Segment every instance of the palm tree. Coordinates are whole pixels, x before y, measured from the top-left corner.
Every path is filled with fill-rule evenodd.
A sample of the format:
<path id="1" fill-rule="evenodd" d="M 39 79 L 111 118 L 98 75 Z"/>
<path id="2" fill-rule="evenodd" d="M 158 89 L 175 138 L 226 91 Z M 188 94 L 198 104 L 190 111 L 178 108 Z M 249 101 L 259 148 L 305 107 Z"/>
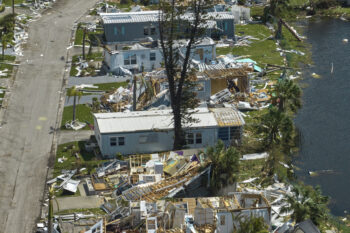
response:
<path id="1" fill-rule="evenodd" d="M 67 91 L 68 100 L 71 98 L 69 97 L 74 97 L 73 106 L 73 122 L 75 122 L 76 118 L 76 104 L 77 98 L 78 96 L 78 101 L 79 101 L 82 95 L 82 93 L 80 89 L 78 89 L 74 86 L 70 88 Z"/>
<path id="2" fill-rule="evenodd" d="M 87 25 L 84 25 L 80 23 L 77 28 L 77 32 L 80 28 L 83 32 L 82 47 L 82 51 L 84 61 L 85 59 L 85 50 L 86 36 L 88 32 L 88 30 L 86 26 Z"/>
<path id="3" fill-rule="evenodd" d="M 257 124 L 257 133 L 262 134 L 264 143 L 268 148 L 273 144 L 277 144 L 282 143 L 287 144 L 292 141 L 292 136 L 294 128 L 293 123 L 289 115 L 283 112 L 279 111 L 277 107 L 273 106 L 269 108 L 268 112 L 261 117 L 259 126 Z"/>
<path id="4" fill-rule="evenodd" d="M 228 185 L 232 184 L 236 181 L 236 177 L 239 171 L 239 154 L 235 148 L 233 147 L 226 149 L 224 143 L 220 140 L 215 146 L 208 148 L 207 153 L 211 161 L 210 186 L 213 192 L 216 193 L 222 188 Z"/>
<path id="5" fill-rule="evenodd" d="M 275 97 L 278 103 L 278 107 L 279 111 L 284 111 L 287 109 L 289 109 L 295 112 L 301 107 L 301 91 L 300 87 L 291 80 L 285 79 L 279 79 L 275 87 L 274 92 L 276 93 L 276 97 Z"/>
<path id="6" fill-rule="evenodd" d="M 310 219 L 314 224 L 319 226 L 323 220 L 327 219 L 329 211 L 327 207 L 328 201 L 328 197 L 322 195 L 319 185 L 314 188 L 310 186 L 305 186 L 301 184 L 296 184 L 298 185 L 294 185 L 292 190 L 293 194 L 286 197 L 288 205 L 281 207 L 281 213 L 293 212 L 291 218 L 298 223 L 305 220 Z"/>
<path id="7" fill-rule="evenodd" d="M 14 34 L 14 21 L 13 19 L 15 18 L 14 14 L 9 14 L 7 15 L 6 15 L 0 19 L 1 36 L 2 50 L 2 57 L 4 60 L 4 52 L 8 44 L 12 41 Z"/>

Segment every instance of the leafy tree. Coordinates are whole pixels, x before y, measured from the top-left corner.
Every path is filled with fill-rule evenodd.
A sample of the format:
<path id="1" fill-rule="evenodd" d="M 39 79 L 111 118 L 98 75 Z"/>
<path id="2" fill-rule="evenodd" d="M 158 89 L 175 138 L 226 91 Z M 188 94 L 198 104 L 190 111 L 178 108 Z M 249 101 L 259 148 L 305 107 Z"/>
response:
<path id="1" fill-rule="evenodd" d="M 284 111 L 288 109 L 289 109 L 294 112 L 296 112 L 301 106 L 301 90 L 300 88 L 294 81 L 286 79 L 279 79 L 275 87 L 274 91 L 276 95 L 275 99 L 277 103 L 279 111 Z"/>
<path id="2" fill-rule="evenodd" d="M 293 194 L 286 197 L 286 202 L 287 200 L 288 205 L 282 207 L 281 213 L 293 212 L 291 218 L 298 223 L 308 219 L 310 219 L 314 224 L 319 226 L 322 222 L 328 218 L 328 213 L 329 211 L 327 207 L 328 201 L 328 197 L 322 195 L 319 185 L 314 188 L 300 184 L 296 184 L 292 190 Z"/>
<path id="3" fill-rule="evenodd" d="M 266 21 L 270 18 L 272 17 L 274 19 L 283 17 L 284 14 L 290 10 L 289 0 L 271 0 L 269 5 L 265 7 L 264 12 L 264 17 Z"/>
<path id="4" fill-rule="evenodd" d="M 210 183 L 211 189 L 214 193 L 218 192 L 220 189 L 235 182 L 239 171 L 239 154 L 234 147 L 230 147 L 226 149 L 224 144 L 221 140 L 213 147 L 208 148 L 207 153 L 211 161 Z"/>
<path id="5" fill-rule="evenodd" d="M 194 93 L 191 89 L 190 58 L 192 49 L 198 37 L 203 34 L 205 30 L 204 26 L 208 18 L 207 10 L 213 6 L 213 1 L 209 0 L 191 0 L 187 1 L 185 6 L 175 1 L 160 0 L 159 5 L 159 17 L 158 24 L 161 48 L 164 60 L 164 65 L 169 87 L 171 106 L 173 112 L 174 130 L 174 140 L 173 149 L 181 149 L 185 143 L 182 127 L 183 123 L 194 121 L 190 116 L 193 111 L 187 110 L 197 107 L 186 101 L 194 98 Z M 180 38 L 186 38 L 188 41 L 183 55 L 175 41 Z M 182 16 L 189 8 L 192 16 L 186 20 L 181 20 Z"/>
<path id="6" fill-rule="evenodd" d="M 99 102 L 97 97 L 94 97 L 92 100 L 92 111 L 96 113 L 97 112 L 100 110 L 100 102 Z"/>
<path id="7" fill-rule="evenodd" d="M 72 97 L 74 98 L 73 105 L 73 122 L 75 122 L 76 118 L 76 103 L 78 98 L 78 102 L 79 101 L 82 95 L 82 94 L 81 90 L 78 89 L 74 86 L 70 88 L 67 91 L 68 100 L 69 100 L 71 96 Z"/>
<path id="8" fill-rule="evenodd" d="M 4 60 L 4 52 L 8 44 L 11 43 L 14 36 L 14 30 L 13 32 L 14 26 L 14 14 L 9 14 L 7 15 L 6 15 L 0 19 L 1 36 L 2 52 L 2 57 Z"/>
<path id="9" fill-rule="evenodd" d="M 279 144 L 281 143 L 285 145 L 291 143 L 293 137 L 292 137 L 294 129 L 293 123 L 289 115 L 284 112 L 279 111 L 277 107 L 273 106 L 269 108 L 268 112 L 261 117 L 259 126 L 257 124 L 257 133 L 262 135 L 264 144 L 269 147 L 273 144 Z"/>
<path id="10" fill-rule="evenodd" d="M 255 217 L 252 215 L 249 217 L 239 217 L 239 225 L 238 230 L 234 233 L 268 233 L 268 226 L 264 221 L 263 217 Z"/>

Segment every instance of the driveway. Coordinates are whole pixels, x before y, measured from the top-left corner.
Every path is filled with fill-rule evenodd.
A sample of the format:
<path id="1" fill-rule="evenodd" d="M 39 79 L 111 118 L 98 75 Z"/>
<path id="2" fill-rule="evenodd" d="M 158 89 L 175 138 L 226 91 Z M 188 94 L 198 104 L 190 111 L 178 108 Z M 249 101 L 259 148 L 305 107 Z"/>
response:
<path id="1" fill-rule="evenodd" d="M 0 233 L 23 233 L 32 232 L 35 226 L 35 222 L 40 214 L 41 201 L 44 189 L 48 163 L 53 142 L 53 136 L 50 132 L 50 127 L 55 127 L 59 117 L 58 111 L 64 71 L 66 63 L 61 60 L 62 56 L 66 57 L 67 49 L 71 35 L 71 29 L 74 21 L 94 5 L 97 0 L 58 0 L 54 7 L 46 12 L 39 20 L 30 24 L 29 29 L 29 39 L 24 51 L 24 55 L 21 59 L 21 63 L 9 98 L 8 107 L 3 119 L 5 123 L 0 129 Z"/>

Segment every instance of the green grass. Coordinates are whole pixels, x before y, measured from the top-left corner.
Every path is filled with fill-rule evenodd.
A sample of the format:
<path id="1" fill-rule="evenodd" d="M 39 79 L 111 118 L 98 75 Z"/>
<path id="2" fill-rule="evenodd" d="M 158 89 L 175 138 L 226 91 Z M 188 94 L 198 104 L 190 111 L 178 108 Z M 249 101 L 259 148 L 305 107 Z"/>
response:
<path id="1" fill-rule="evenodd" d="M 82 45 L 83 37 L 83 29 L 79 28 L 76 30 L 74 45 Z"/>
<path id="2" fill-rule="evenodd" d="M 251 17 L 255 18 L 262 17 L 264 13 L 264 6 L 253 6 L 249 9 L 251 9 Z"/>
<path id="3" fill-rule="evenodd" d="M 63 215 L 77 213 L 91 213 L 97 215 L 104 215 L 107 213 L 102 210 L 103 209 L 97 208 L 83 208 L 79 209 L 74 209 L 64 210 L 56 212 L 54 213 L 57 215 Z"/>
<path id="4" fill-rule="evenodd" d="M 350 8 L 346 8 L 338 6 L 338 7 L 333 8 L 324 10 L 320 10 L 320 14 L 322 15 L 337 16 L 337 17 L 343 15 L 349 18 L 350 18 Z"/>
<path id="5" fill-rule="evenodd" d="M 96 158 L 93 152 L 87 152 L 84 147 L 84 141 L 75 141 L 77 142 L 72 142 L 59 145 L 58 146 L 56 155 L 56 159 L 53 173 L 54 177 L 60 175 L 62 169 L 67 169 L 71 170 L 75 169 L 86 168 L 83 172 L 86 174 L 90 174 L 94 172 L 96 167 L 100 164 L 108 160 L 100 160 Z M 63 157 L 67 159 L 62 163 L 58 163 L 58 159 Z M 75 157 L 75 153 L 78 153 L 79 160 Z"/>
<path id="6" fill-rule="evenodd" d="M 78 104 L 76 110 L 76 118 L 81 122 L 86 122 L 86 121 L 92 124 L 93 122 L 93 118 L 92 114 L 91 109 L 90 107 L 84 104 Z M 64 125 L 69 121 L 72 121 L 73 115 L 73 106 L 68 106 L 64 108 L 62 116 L 61 129 L 66 129 Z M 82 129 L 91 129 L 87 126 Z"/>
<path id="7" fill-rule="evenodd" d="M 282 49 L 287 50 L 296 50 L 305 53 L 305 55 L 304 56 L 293 53 L 287 53 L 286 58 L 287 56 L 287 60 L 288 66 L 295 68 L 299 68 L 303 64 L 310 64 L 312 63 L 310 50 L 310 45 L 305 42 L 301 42 L 296 39 L 291 33 L 291 32 L 284 27 L 283 26 L 282 32 L 283 38 L 281 41 L 280 45 Z M 293 28 L 297 29 L 296 27 Z"/>
<path id="8" fill-rule="evenodd" d="M 236 35 L 250 35 L 261 40 L 250 40 L 253 42 L 248 46 L 243 46 L 231 48 L 230 47 L 222 48 L 217 48 L 217 53 L 218 55 L 230 53 L 234 55 L 241 56 L 247 56 L 257 62 L 259 66 L 264 67 L 264 64 L 269 63 L 269 64 L 282 65 L 283 63 L 283 59 L 280 54 L 276 49 L 277 47 L 274 40 L 270 39 L 265 39 L 272 35 L 269 29 L 265 25 L 261 24 L 250 24 L 246 25 L 236 25 Z"/>
<path id="9" fill-rule="evenodd" d="M 127 86 L 127 82 L 114 82 L 112 83 L 107 83 L 95 84 L 93 85 L 99 87 L 97 88 L 85 88 L 85 90 L 92 90 L 107 91 L 107 92 L 118 88 L 122 86 L 122 87 L 126 87 Z"/>
<path id="10" fill-rule="evenodd" d="M 123 4 L 114 2 L 107 1 L 107 2 L 109 5 L 113 5 L 120 9 L 122 9 L 124 11 L 130 11 L 133 5 L 134 5 L 133 1 L 129 0 L 126 2 L 128 3 Z"/>
<path id="11" fill-rule="evenodd" d="M 102 61 L 103 61 L 103 56 L 102 52 L 95 52 L 97 53 L 92 53 L 90 54 L 86 53 L 86 60 Z"/>
<path id="12" fill-rule="evenodd" d="M 12 0 L 4 0 L 3 3 L 4 4 L 7 6 L 12 6 Z M 26 2 L 23 0 L 15 0 L 14 4 L 15 3 L 16 4 L 20 4 Z"/>

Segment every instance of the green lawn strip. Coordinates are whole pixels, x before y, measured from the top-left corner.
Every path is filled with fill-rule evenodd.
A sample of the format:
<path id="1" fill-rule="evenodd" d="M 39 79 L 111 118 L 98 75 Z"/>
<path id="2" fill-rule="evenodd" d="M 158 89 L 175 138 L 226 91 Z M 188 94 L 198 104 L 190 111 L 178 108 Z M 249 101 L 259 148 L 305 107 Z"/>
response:
<path id="1" fill-rule="evenodd" d="M 299 51 L 304 53 L 306 55 L 302 55 L 293 53 L 286 53 L 287 63 L 288 61 L 288 66 L 295 68 L 300 68 L 301 63 L 302 64 L 310 64 L 312 63 L 310 50 L 310 45 L 305 42 L 301 42 L 296 39 L 289 30 L 288 30 L 284 27 L 283 27 L 282 31 L 283 39 L 280 41 L 280 45 L 282 49 L 287 50 L 294 50 Z M 294 27 L 294 28 L 298 30 L 298 28 Z"/>
<path id="2" fill-rule="evenodd" d="M 255 18 L 262 17 L 264 14 L 264 6 L 253 6 L 249 9 L 251 9 L 251 17 Z"/>
<path id="3" fill-rule="evenodd" d="M 12 0 L 3 0 L 5 1 L 1 2 L 7 6 L 12 6 Z M 15 2 L 14 1 L 15 5 L 17 4 L 20 4 L 26 2 L 23 0 L 14 0 Z"/>
<path id="4" fill-rule="evenodd" d="M 83 172 L 83 174 L 90 174 L 95 171 L 96 167 L 100 164 L 108 160 L 100 160 L 96 158 L 93 152 L 89 152 L 85 150 L 84 146 L 85 142 L 83 141 L 75 141 L 77 142 L 72 142 L 59 145 L 57 149 L 55 165 L 54 166 L 53 176 L 55 177 L 61 174 L 61 170 L 64 169 L 72 170 L 76 169 L 87 168 Z M 63 163 L 58 163 L 58 159 L 64 157 Z M 75 154 L 78 154 L 79 159 L 76 158 Z"/>
<path id="5" fill-rule="evenodd" d="M 103 209 L 97 208 L 83 208 L 79 209 L 74 209 L 64 210 L 56 212 L 55 211 L 55 215 L 64 215 L 78 213 L 87 213 L 85 214 L 91 213 L 97 215 L 104 215 L 107 213 L 102 210 Z"/>
<path id="6" fill-rule="evenodd" d="M 83 37 L 83 30 L 82 28 L 78 28 L 76 31 L 74 45 L 82 45 Z"/>
<path id="7" fill-rule="evenodd" d="M 328 9 L 324 10 L 320 10 L 320 14 L 322 15 L 333 16 L 339 16 L 343 15 L 349 18 L 350 18 L 350 8 L 346 8 L 338 6 L 338 7 Z"/>
<path id="8" fill-rule="evenodd" d="M 252 43 L 248 46 L 242 46 L 230 48 L 231 47 L 221 48 L 217 48 L 217 54 L 219 55 L 231 53 L 236 56 L 247 56 L 257 62 L 259 66 L 264 67 L 266 63 L 278 65 L 283 65 L 283 59 L 280 54 L 277 50 L 277 47 L 274 40 L 270 39 L 265 39 L 272 35 L 270 30 L 266 26 L 262 24 L 249 24 L 247 25 L 236 25 L 236 34 L 242 36 L 247 35 L 255 37 L 260 40 L 251 40 Z"/>
<path id="9" fill-rule="evenodd" d="M 76 118 L 81 122 L 89 122 L 91 125 L 93 122 L 93 118 L 91 110 L 91 108 L 85 104 L 77 104 L 76 109 Z M 73 106 L 66 106 L 64 108 L 62 116 L 61 129 L 66 129 L 65 126 L 66 122 L 71 121 L 72 121 L 73 115 Z M 82 129 L 91 129 L 87 126 Z M 70 97 L 73 98 L 75 97 Z"/>
<path id="10" fill-rule="evenodd" d="M 118 8 L 123 10 L 124 11 L 130 11 L 131 9 L 134 5 L 133 1 L 129 0 L 130 1 L 126 1 L 128 2 L 124 4 L 108 1 L 106 2 L 110 5 L 116 6 Z"/>
<path id="11" fill-rule="evenodd" d="M 0 64 L 0 70 L 3 71 L 6 69 L 8 70 L 7 72 L 7 76 L 0 76 L 0 78 L 7 78 L 11 77 L 13 69 L 13 65 L 5 64 Z"/>
<path id="12" fill-rule="evenodd" d="M 110 83 L 105 83 L 95 84 L 93 85 L 99 87 L 97 88 L 84 88 L 84 90 L 92 90 L 101 91 L 105 91 L 107 92 L 118 88 L 122 86 L 122 87 L 126 87 L 128 83 L 126 82 L 114 82 Z"/>
<path id="13" fill-rule="evenodd" d="M 97 53 L 92 53 L 90 54 L 86 53 L 86 60 L 90 61 L 89 60 L 99 61 L 103 61 L 103 56 L 102 52 L 95 52 Z"/>

